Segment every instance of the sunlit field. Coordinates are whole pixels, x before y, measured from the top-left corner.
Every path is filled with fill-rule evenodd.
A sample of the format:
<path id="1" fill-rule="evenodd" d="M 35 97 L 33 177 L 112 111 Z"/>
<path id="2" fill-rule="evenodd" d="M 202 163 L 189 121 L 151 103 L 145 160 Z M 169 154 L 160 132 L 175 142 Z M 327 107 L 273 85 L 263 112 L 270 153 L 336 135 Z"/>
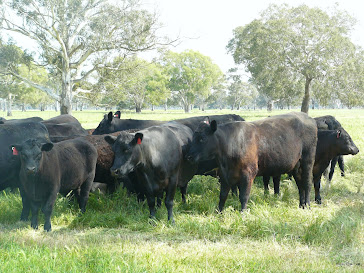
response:
<path id="1" fill-rule="evenodd" d="M 52 217 L 52 233 L 43 231 L 43 217 L 40 213 L 40 230 L 33 230 L 28 222 L 20 222 L 21 200 L 19 193 L 7 190 L 0 193 L 0 272 L 228 272 L 364 272 L 364 110 L 350 110 L 310 110 L 310 115 L 314 117 L 330 114 L 336 117 L 351 136 L 360 151 L 357 156 L 345 156 L 346 177 L 341 177 L 338 168 L 329 189 L 324 178 L 322 186 L 322 205 L 315 205 L 313 185 L 311 192 L 311 208 L 303 210 L 298 208 L 298 192 L 296 184 L 286 176 L 282 176 L 280 196 L 274 196 L 272 186 L 269 194 L 264 194 L 262 179 L 257 177 L 253 186 L 247 210 L 241 213 L 239 198 L 230 194 L 222 214 L 217 213 L 219 186 L 217 179 L 211 177 L 195 176 L 188 186 L 187 204 L 183 204 L 178 190 L 174 205 L 175 226 L 167 223 L 167 213 L 164 205 L 158 210 L 156 220 L 148 220 L 149 210 L 146 202 L 138 203 L 134 195 L 129 195 L 121 188 L 114 195 L 91 194 L 85 214 L 81 215 L 75 202 L 59 196 Z M 182 111 L 144 110 L 141 114 L 122 112 L 121 118 L 169 120 L 199 115 L 235 113 L 250 121 L 288 112 L 287 110 L 269 112 L 265 111 L 195 111 L 186 115 Z M 74 111 L 74 115 L 86 129 L 95 128 L 107 111 Z M 59 115 L 53 111 L 41 112 L 37 111 L 19 112 L 14 110 L 12 119 L 39 116 L 46 119 Z M 0 116 L 7 118 L 4 112 L 0 112 Z"/>

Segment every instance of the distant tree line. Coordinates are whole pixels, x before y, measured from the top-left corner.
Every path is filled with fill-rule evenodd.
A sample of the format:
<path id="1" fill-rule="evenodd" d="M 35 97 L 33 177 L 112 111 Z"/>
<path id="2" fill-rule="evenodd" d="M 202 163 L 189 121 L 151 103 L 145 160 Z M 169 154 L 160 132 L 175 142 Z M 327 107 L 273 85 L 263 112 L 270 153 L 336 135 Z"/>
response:
<path id="1" fill-rule="evenodd" d="M 224 74 L 210 58 L 197 51 L 189 50 L 179 53 L 166 50 L 175 41 L 156 35 L 160 25 L 156 14 L 143 9 L 140 1 L 110 1 L 104 0 L 50 1 L 5 0 L 0 3 L 0 30 L 2 34 L 16 32 L 36 42 L 38 49 L 34 54 L 20 47 L 11 39 L 0 38 L 0 105 L 10 116 L 13 103 L 24 110 L 28 107 L 44 109 L 49 106 L 62 113 L 70 113 L 74 110 L 82 110 L 85 106 L 92 107 L 130 109 L 140 112 L 146 108 L 167 107 L 181 107 L 187 113 L 195 106 L 202 110 L 208 108 L 253 109 L 267 107 L 267 109 L 301 107 L 301 111 L 308 112 L 309 107 L 330 106 L 356 107 L 364 105 L 364 51 L 350 40 L 350 31 L 355 24 L 354 18 L 334 7 L 328 11 L 306 6 L 271 5 L 249 24 L 235 28 L 226 48 L 234 59 L 236 66 Z M 139 52 L 162 48 L 152 62 L 140 58 Z"/>

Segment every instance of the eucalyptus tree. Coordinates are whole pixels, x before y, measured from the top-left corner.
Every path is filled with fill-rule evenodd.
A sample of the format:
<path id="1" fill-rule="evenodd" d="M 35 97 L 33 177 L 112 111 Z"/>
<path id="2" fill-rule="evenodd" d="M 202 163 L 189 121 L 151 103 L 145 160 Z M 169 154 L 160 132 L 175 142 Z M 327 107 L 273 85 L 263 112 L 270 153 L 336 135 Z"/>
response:
<path id="1" fill-rule="evenodd" d="M 227 78 L 229 82 L 228 89 L 228 95 L 227 100 L 233 111 L 235 107 L 238 111 L 242 105 L 248 105 L 253 104 L 256 98 L 258 93 L 255 86 L 243 80 L 243 76 L 238 72 L 237 68 L 229 69 Z"/>
<path id="2" fill-rule="evenodd" d="M 7 42 L 7 43 L 0 39 L 0 97 L 6 99 L 7 107 L 7 116 L 12 116 L 12 104 L 15 97 L 22 92 L 24 92 L 23 86 L 20 85 L 21 81 L 10 73 L 8 71 L 10 68 L 20 74 L 21 66 L 25 65 L 30 66 L 31 64 L 30 56 L 22 50 L 11 41 Z"/>
<path id="3" fill-rule="evenodd" d="M 324 82 L 327 76 L 337 74 L 337 81 L 341 81 L 340 75 L 334 72 L 339 66 L 343 68 L 347 57 L 355 52 L 355 46 L 349 38 L 351 28 L 355 25 L 355 20 L 345 12 L 339 11 L 334 7 L 328 13 L 318 8 L 311 8 L 305 5 L 291 7 L 285 4 L 280 6 L 272 5 L 262 13 L 259 18 L 244 26 L 238 27 L 233 31 L 233 37 L 227 45 L 227 49 L 232 55 L 236 64 L 244 64 L 252 76 L 254 82 L 258 87 L 259 92 L 267 95 L 267 97 L 274 98 L 285 96 L 295 97 L 299 94 L 303 96 L 301 111 L 308 113 L 310 98 L 310 91 L 313 81 Z M 353 72 L 357 75 L 357 70 Z"/>
<path id="4" fill-rule="evenodd" d="M 114 105 L 118 104 L 120 101 L 125 100 L 131 104 L 134 105 L 136 112 L 141 112 L 144 104 L 147 103 L 154 105 L 163 104 L 170 94 L 166 86 L 167 82 L 167 78 L 162 72 L 160 67 L 154 63 L 150 63 L 135 56 L 127 58 L 117 57 L 110 66 L 116 66 L 119 68 L 114 70 L 106 69 L 99 70 L 100 78 L 98 85 L 105 91 L 104 96 L 110 98 Z"/>
<path id="5" fill-rule="evenodd" d="M 185 112 L 189 112 L 191 107 L 197 96 L 206 100 L 214 87 L 218 85 L 223 79 L 223 74 L 218 66 L 212 62 L 211 58 L 196 51 L 189 50 L 179 53 L 168 51 L 162 56 L 161 61 L 162 66 L 164 67 L 169 78 L 169 87 L 172 93 L 180 99 Z"/>
<path id="6" fill-rule="evenodd" d="M 37 83 L 23 77 L 13 70 L 9 72 L 45 92 L 54 99 L 60 102 L 60 109 L 62 114 L 71 113 L 72 109 L 71 105 L 74 85 L 86 79 L 89 75 L 102 66 L 116 55 L 125 55 L 154 48 L 157 44 L 166 42 L 155 33 L 159 27 L 155 14 L 141 8 L 141 2 L 137 0 L 121 0 L 117 1 L 107 0 L 3 0 L 1 6 L 1 29 L 18 33 L 36 42 L 38 46 L 38 55 L 35 59 L 49 70 L 56 79 L 55 82 L 59 82 L 60 86 L 54 88 Z"/>

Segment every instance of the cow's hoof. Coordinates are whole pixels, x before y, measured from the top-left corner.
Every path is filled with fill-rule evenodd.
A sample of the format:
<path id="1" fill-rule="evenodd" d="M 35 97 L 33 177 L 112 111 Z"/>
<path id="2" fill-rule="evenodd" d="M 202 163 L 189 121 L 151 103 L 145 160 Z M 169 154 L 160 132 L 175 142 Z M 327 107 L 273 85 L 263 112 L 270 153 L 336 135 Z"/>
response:
<path id="1" fill-rule="evenodd" d="M 157 220 L 154 216 L 151 216 L 150 218 L 149 216 L 148 223 L 153 226 L 157 226 Z"/>
<path id="2" fill-rule="evenodd" d="M 318 204 L 322 204 L 322 203 L 321 199 L 317 199 L 314 201 Z"/>
<path id="3" fill-rule="evenodd" d="M 38 224 L 31 224 L 31 227 L 36 230 L 38 230 Z"/>

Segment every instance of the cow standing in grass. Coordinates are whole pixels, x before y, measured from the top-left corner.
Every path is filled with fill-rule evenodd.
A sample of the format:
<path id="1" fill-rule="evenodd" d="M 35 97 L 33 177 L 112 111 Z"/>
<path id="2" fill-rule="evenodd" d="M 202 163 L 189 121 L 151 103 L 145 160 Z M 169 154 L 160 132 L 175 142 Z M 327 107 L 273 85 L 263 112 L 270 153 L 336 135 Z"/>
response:
<path id="1" fill-rule="evenodd" d="M 299 205 L 304 208 L 310 204 L 309 195 L 317 141 L 317 127 L 315 121 L 306 114 L 293 112 L 289 114 L 275 116 L 252 122 L 236 122 L 219 125 L 213 120 L 210 125 L 201 123 L 198 129 L 194 132 L 192 144 L 187 157 L 190 161 L 195 162 L 216 158 L 219 164 L 221 185 L 219 210 L 222 210 L 231 187 L 237 185 L 239 189 L 239 196 L 242 209 L 246 207 L 253 181 L 256 176 L 274 176 L 293 171 L 299 191 Z"/>
<path id="2" fill-rule="evenodd" d="M 15 144 L 10 147 L 17 150 L 21 159 L 20 179 L 26 195 L 30 198 L 32 215 L 31 225 L 34 229 L 38 229 L 38 212 L 41 207 L 45 217 L 44 231 L 51 231 L 51 216 L 58 192 L 66 196 L 72 190 L 78 193 L 77 198 L 81 212 L 85 212 L 90 190 L 94 179 L 96 166 L 97 154 L 96 148 L 87 141 L 80 139 L 67 140 L 54 144 L 50 142 L 41 142 L 36 139 L 29 139 L 21 144 Z"/>
<path id="3" fill-rule="evenodd" d="M 111 145 L 115 155 L 114 163 L 110 171 L 116 175 L 125 176 L 132 172 L 136 172 L 137 180 L 146 196 L 150 212 L 150 217 L 155 217 L 155 202 L 156 198 L 162 196 L 164 191 L 166 192 L 165 205 L 168 212 L 168 220 L 174 222 L 172 210 L 174 197 L 177 186 L 186 187 L 188 181 L 192 178 L 196 171 L 197 166 L 191 164 L 184 159 L 184 152 L 187 146 L 192 141 L 192 131 L 188 127 L 175 122 L 171 122 L 158 126 L 153 126 L 135 133 L 135 134 L 123 132 L 117 137 L 113 136 L 106 136 L 105 139 Z"/>
<path id="4" fill-rule="evenodd" d="M 22 199 L 22 212 L 19 220 L 25 221 L 28 220 L 30 209 L 30 203 L 22 187 L 19 179 L 20 165 L 20 159 L 17 150 L 10 150 L 9 146 L 14 143 L 20 143 L 30 137 L 39 139 L 41 141 L 46 142 L 50 140 L 46 127 L 39 122 L 32 122 L 31 119 L 25 119 L 25 121 L 17 120 L 0 125 L 0 192 L 8 187 L 13 188 L 19 188 Z"/>

